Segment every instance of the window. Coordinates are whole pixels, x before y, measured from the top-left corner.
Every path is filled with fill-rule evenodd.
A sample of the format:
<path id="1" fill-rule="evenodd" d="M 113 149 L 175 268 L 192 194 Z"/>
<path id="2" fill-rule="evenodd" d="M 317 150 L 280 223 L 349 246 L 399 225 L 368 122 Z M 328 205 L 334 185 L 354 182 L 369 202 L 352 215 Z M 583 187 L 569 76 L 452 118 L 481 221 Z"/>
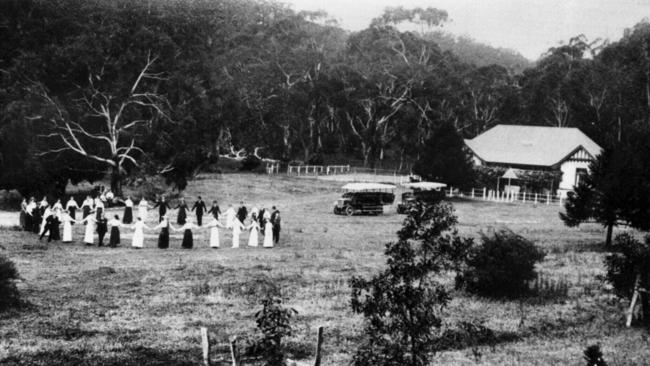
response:
<path id="1" fill-rule="evenodd" d="M 588 170 L 584 168 L 578 168 L 576 169 L 575 180 L 575 184 L 573 185 L 577 186 L 582 182 L 583 182 L 585 178 L 588 174 Z"/>

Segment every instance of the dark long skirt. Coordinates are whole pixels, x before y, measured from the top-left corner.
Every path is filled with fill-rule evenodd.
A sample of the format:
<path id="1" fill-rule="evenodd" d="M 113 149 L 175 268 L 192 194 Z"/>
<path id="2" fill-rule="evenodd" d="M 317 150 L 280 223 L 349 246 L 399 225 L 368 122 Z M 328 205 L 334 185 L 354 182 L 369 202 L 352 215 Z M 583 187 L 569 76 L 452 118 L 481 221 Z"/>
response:
<path id="1" fill-rule="evenodd" d="M 184 234 L 182 242 L 182 248 L 186 249 L 190 249 L 193 248 L 193 235 L 191 230 L 187 228 L 184 232 Z"/>
<path id="2" fill-rule="evenodd" d="M 39 234 L 40 232 L 40 228 L 42 220 L 40 213 L 38 210 L 34 210 L 34 213 L 32 223 L 32 232 Z"/>
<path id="3" fill-rule="evenodd" d="M 83 210 L 83 219 L 84 219 L 88 216 L 89 216 L 91 212 L 91 208 L 88 206 L 84 206 L 82 212 Z"/>
<path id="4" fill-rule="evenodd" d="M 33 216 L 29 215 L 30 214 L 25 214 L 25 224 L 23 228 L 24 231 L 32 231 L 33 223 L 32 225 L 33 220 Z"/>
<path id="5" fill-rule="evenodd" d="M 50 231 L 50 240 L 54 240 L 57 241 L 61 240 L 60 231 L 60 225 L 59 227 L 60 222 L 58 219 L 54 219 L 51 224 Z"/>
<path id="6" fill-rule="evenodd" d="M 96 210 L 96 219 L 99 221 L 102 217 L 102 216 L 104 209 L 100 207 L 99 206 Z"/>
<path id="7" fill-rule="evenodd" d="M 74 207 L 70 207 L 68 210 L 68 212 L 71 218 L 74 220 L 76 219 L 76 208 Z M 74 222 L 71 222 L 71 225 L 74 225 Z"/>
<path id="8" fill-rule="evenodd" d="M 123 218 L 123 223 L 126 224 L 131 224 L 133 221 L 133 208 L 131 207 L 125 207 Z"/>
<path id="9" fill-rule="evenodd" d="M 187 215 L 186 210 L 187 209 L 181 208 L 180 208 L 178 212 L 177 220 L 177 224 L 180 225 L 184 225 L 186 222 Z"/>
<path id="10" fill-rule="evenodd" d="M 25 212 L 21 210 L 19 218 L 19 222 L 20 226 L 23 230 L 25 230 L 27 226 L 26 223 L 26 216 L 27 216 Z"/>
<path id="11" fill-rule="evenodd" d="M 167 249 L 169 246 L 169 228 L 162 228 L 158 238 L 158 248 L 163 249 Z"/>
<path id="12" fill-rule="evenodd" d="M 115 247 L 120 244 L 120 234 L 119 227 L 115 226 L 112 226 L 109 241 L 109 246 L 114 247 Z"/>

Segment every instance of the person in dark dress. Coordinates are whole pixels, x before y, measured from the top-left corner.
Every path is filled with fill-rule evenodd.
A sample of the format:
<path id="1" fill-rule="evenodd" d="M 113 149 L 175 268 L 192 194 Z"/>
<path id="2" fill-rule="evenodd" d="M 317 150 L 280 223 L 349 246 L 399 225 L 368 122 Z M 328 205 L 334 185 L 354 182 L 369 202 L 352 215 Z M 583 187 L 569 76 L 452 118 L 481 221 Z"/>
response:
<path id="1" fill-rule="evenodd" d="M 277 244 L 279 240 L 281 227 L 281 221 L 280 212 L 274 205 L 272 208 L 271 221 L 273 229 L 273 241 L 276 245 Z"/>
<path id="2" fill-rule="evenodd" d="M 263 236 L 265 232 L 265 218 L 266 210 L 263 206 L 259 211 L 258 216 L 258 222 L 260 226 L 260 232 Z"/>
<path id="3" fill-rule="evenodd" d="M 192 229 L 196 229 L 200 227 L 192 223 L 188 220 L 188 222 L 178 229 L 173 229 L 176 231 L 183 231 L 183 238 L 181 246 L 184 249 L 192 249 L 193 247 L 193 236 Z"/>
<path id="4" fill-rule="evenodd" d="M 53 240 L 55 241 L 59 241 L 61 240 L 60 227 L 60 223 L 61 223 L 57 215 L 52 215 L 50 216 L 52 219 L 50 225 L 50 235 L 48 239 L 48 243 L 49 242 Z"/>
<path id="5" fill-rule="evenodd" d="M 188 206 L 187 205 L 183 198 L 181 198 L 179 203 L 176 208 L 178 210 L 177 217 L 177 224 L 179 225 L 183 225 L 186 223 Z"/>
<path id="6" fill-rule="evenodd" d="M 82 206 L 82 218 L 84 219 L 88 216 L 89 216 L 94 205 L 94 202 L 90 196 L 87 196 L 85 200 L 83 201 Z"/>
<path id="7" fill-rule="evenodd" d="M 170 229 L 171 227 L 168 218 L 166 214 L 160 224 L 153 229 L 161 229 L 158 238 L 158 249 L 167 249 L 169 246 Z"/>
<path id="8" fill-rule="evenodd" d="M 42 221 L 42 216 L 40 208 L 36 207 L 33 211 L 32 216 L 33 220 L 32 221 L 32 225 L 31 229 L 34 233 L 38 234 L 40 230 L 40 228 Z"/>
<path id="9" fill-rule="evenodd" d="M 166 201 L 164 196 L 161 196 L 154 206 L 154 208 L 158 207 L 159 211 L 159 222 L 161 222 L 163 218 L 166 214 L 168 209 L 170 209 L 170 207 Z"/>
<path id="10" fill-rule="evenodd" d="M 213 219 L 219 220 L 219 216 L 221 215 L 220 207 L 219 209 L 218 202 L 215 200 L 214 200 L 211 207 L 208 212 L 208 214 L 213 214 L 211 215 L 215 218 Z"/>
<path id="11" fill-rule="evenodd" d="M 202 200 L 201 196 L 198 196 L 198 199 L 195 203 L 192 208 L 192 211 L 196 210 L 197 225 L 202 227 L 202 218 L 207 209 L 205 204 Z"/>
<path id="12" fill-rule="evenodd" d="M 109 227 L 110 225 L 110 229 L 109 246 L 112 247 L 117 247 L 120 243 L 120 231 L 119 229 L 122 223 L 121 222 L 118 215 L 115 215 L 113 219 L 108 222 Z"/>
<path id="13" fill-rule="evenodd" d="M 127 224 L 131 224 L 133 221 L 133 210 L 134 204 L 130 196 L 129 195 L 125 201 L 124 200 L 125 205 L 124 214 L 123 213 L 122 223 Z"/>
<path id="14" fill-rule="evenodd" d="M 66 210 L 67 210 L 70 217 L 74 220 L 76 219 L 76 211 L 79 207 L 77 203 L 74 198 L 74 197 L 71 196 L 66 204 Z M 72 225 L 74 225 L 74 222 L 71 222 Z"/>
<path id="15" fill-rule="evenodd" d="M 103 246 L 103 240 L 105 236 L 108 231 L 108 221 L 105 216 L 105 215 L 101 214 L 103 215 L 97 220 L 97 225 L 96 230 L 99 239 L 98 244 L 99 247 Z"/>
<path id="16" fill-rule="evenodd" d="M 244 222 L 248 214 L 248 210 L 247 209 L 244 205 L 244 201 L 240 202 L 240 206 L 237 212 L 237 217 L 241 223 L 245 223 Z"/>

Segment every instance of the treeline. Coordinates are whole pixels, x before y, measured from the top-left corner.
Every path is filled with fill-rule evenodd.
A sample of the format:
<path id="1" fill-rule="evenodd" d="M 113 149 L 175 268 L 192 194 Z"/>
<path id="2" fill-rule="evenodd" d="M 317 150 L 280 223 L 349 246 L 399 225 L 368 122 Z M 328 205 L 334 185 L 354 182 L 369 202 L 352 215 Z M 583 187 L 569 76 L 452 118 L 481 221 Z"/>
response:
<path id="1" fill-rule="evenodd" d="M 612 146 L 639 121 L 647 121 L 650 104 L 650 58 L 647 52 L 650 35 L 650 24 L 643 22 L 630 29 L 619 42 L 608 44 L 577 37 L 565 45 L 551 49 L 537 64 L 522 71 L 516 56 L 508 52 L 458 51 L 475 43 L 463 40 L 440 47 L 444 37 L 434 36 L 448 16 L 444 10 L 391 8 L 374 20 L 368 28 L 352 34 L 341 29 L 322 12 L 296 12 L 276 2 L 245 0 L 59 0 L 4 0 L 0 4 L 0 188 L 19 188 L 24 192 L 60 190 L 68 180 L 97 179 L 109 171 L 114 189 L 119 190 L 121 182 L 141 174 L 160 174 L 182 190 L 188 177 L 225 155 L 319 162 L 335 155 L 360 160 L 368 166 L 384 166 L 388 160 L 406 169 L 417 159 L 432 131 L 442 125 L 451 123 L 462 137 L 470 138 L 499 123 L 511 123 L 578 127 L 603 146 Z M 419 26 L 420 32 L 400 31 L 406 23 Z"/>

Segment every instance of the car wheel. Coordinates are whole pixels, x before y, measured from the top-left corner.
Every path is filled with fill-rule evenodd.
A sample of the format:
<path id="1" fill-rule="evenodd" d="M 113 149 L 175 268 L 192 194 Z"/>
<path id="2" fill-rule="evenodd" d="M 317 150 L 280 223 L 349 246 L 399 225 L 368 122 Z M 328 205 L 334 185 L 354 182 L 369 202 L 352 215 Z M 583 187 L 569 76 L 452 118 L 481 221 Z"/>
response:
<path id="1" fill-rule="evenodd" d="M 354 211 L 352 207 L 351 206 L 347 206 L 345 210 L 346 215 L 348 216 L 352 216 L 354 213 Z"/>

